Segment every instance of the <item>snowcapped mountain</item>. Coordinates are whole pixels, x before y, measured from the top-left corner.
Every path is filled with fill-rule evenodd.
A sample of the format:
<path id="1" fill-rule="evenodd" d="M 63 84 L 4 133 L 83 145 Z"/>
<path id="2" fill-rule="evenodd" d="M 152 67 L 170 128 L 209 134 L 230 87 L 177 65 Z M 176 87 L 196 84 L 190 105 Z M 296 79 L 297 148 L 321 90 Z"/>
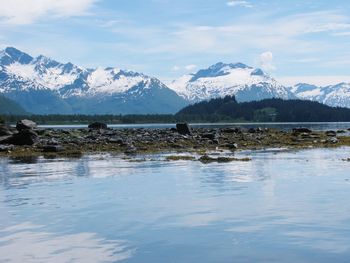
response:
<path id="1" fill-rule="evenodd" d="M 292 87 L 291 90 L 299 99 L 316 101 L 327 105 L 337 107 L 335 106 L 341 107 L 345 107 L 350 108 L 350 83 L 340 83 L 340 84 L 323 87 L 319 87 L 314 85 L 304 84 L 298 84 Z"/>
<path id="2" fill-rule="evenodd" d="M 241 63 L 231 64 L 226 64 L 220 62 L 205 69 L 199 70 L 198 73 L 186 75 L 167 85 L 181 96 L 191 102 L 195 102 L 217 97 L 223 97 L 227 95 L 235 95 L 237 100 L 242 102 L 246 101 L 259 100 L 267 98 L 281 98 L 286 99 L 295 98 L 293 94 L 286 88 L 261 70 L 253 68 Z"/>
<path id="3" fill-rule="evenodd" d="M 40 114 L 123 114 L 174 113 L 190 103 L 228 95 L 235 95 L 239 102 L 258 100 L 269 98 L 277 98 L 290 99 L 297 98 L 316 101 L 333 106 L 350 107 L 350 84 L 343 83 L 333 86 L 321 87 L 305 84 L 299 84 L 291 88 L 286 88 L 260 69 L 253 68 L 241 63 L 231 64 L 218 63 L 206 69 L 199 70 L 197 73 L 186 75 L 174 81 L 167 86 L 157 79 L 140 73 L 114 68 L 98 68 L 94 69 L 84 68 L 68 63 L 61 63 L 44 56 L 33 57 L 13 47 L 8 47 L 0 52 L 0 94 L 18 103 L 28 112 Z"/>
<path id="4" fill-rule="evenodd" d="M 125 113 L 173 113 L 186 105 L 186 101 L 158 80 L 140 73 L 113 68 L 107 68 L 87 69 L 76 66 L 71 63 L 63 64 L 42 55 L 35 58 L 15 48 L 9 47 L 0 52 L 0 93 L 9 98 L 19 103 L 29 112 L 42 114 L 57 113 L 86 113 L 90 114 Z"/>

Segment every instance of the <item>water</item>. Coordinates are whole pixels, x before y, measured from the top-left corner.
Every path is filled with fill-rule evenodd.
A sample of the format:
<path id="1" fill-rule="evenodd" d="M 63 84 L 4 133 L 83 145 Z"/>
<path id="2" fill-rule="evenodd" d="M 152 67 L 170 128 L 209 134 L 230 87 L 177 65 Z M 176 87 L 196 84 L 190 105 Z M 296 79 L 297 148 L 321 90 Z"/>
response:
<path id="1" fill-rule="evenodd" d="M 266 128 L 273 128 L 285 130 L 291 130 L 298 127 L 306 127 L 316 131 L 337 130 L 346 130 L 350 128 L 350 122 L 309 122 L 305 123 L 299 122 L 292 122 L 290 123 L 197 123 L 191 124 L 192 127 L 209 128 L 219 128 L 232 127 L 255 128 L 259 127 Z M 125 129 L 126 128 L 138 128 L 153 129 L 174 128 L 176 124 L 113 124 L 111 125 L 107 125 L 111 128 Z M 87 128 L 88 125 L 40 125 L 40 127 L 44 128 L 65 129 Z"/>
<path id="2" fill-rule="evenodd" d="M 350 162 L 342 160 L 350 157 L 350 148 L 316 149 L 300 151 L 282 151 L 276 150 L 239 153 L 237 157 L 250 156 L 252 162 L 214 163 L 205 165 L 198 162 L 189 161 L 167 162 L 160 156 L 146 156 L 147 162 L 131 162 L 122 156 L 98 155 L 84 157 L 80 159 L 49 159 L 37 158 L 24 160 L 0 159 L 0 262 L 192 262 L 350 262 Z"/>

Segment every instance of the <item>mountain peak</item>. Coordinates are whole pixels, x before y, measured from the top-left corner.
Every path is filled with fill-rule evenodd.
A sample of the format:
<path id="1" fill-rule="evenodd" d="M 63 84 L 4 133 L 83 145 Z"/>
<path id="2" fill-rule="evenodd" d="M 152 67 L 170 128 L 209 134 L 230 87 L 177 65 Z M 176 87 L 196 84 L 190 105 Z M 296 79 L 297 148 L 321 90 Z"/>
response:
<path id="1" fill-rule="evenodd" d="M 219 62 L 215 64 L 206 69 L 199 70 L 197 73 L 195 73 L 190 81 L 193 82 L 201 78 L 209 78 L 223 76 L 228 75 L 230 74 L 230 70 L 237 69 L 250 69 L 252 68 L 242 63 L 232 63 L 228 64 L 221 62 Z"/>
<path id="2" fill-rule="evenodd" d="M 262 69 L 258 68 L 256 69 L 251 72 L 251 76 L 264 76 L 265 74 Z"/>
<path id="3" fill-rule="evenodd" d="M 5 63 L 9 64 L 14 62 L 18 62 L 22 64 L 26 64 L 30 63 L 33 59 L 31 56 L 13 47 L 6 47 L 3 52 L 3 55 L 1 59 L 3 64 L 4 63 Z"/>

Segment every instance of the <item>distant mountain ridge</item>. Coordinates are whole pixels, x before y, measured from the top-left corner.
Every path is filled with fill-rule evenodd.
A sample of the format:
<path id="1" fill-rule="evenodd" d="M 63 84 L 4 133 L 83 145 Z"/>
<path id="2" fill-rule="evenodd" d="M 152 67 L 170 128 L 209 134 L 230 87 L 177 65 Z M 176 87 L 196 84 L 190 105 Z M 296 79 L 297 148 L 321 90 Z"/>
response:
<path id="1" fill-rule="evenodd" d="M 292 92 L 260 69 L 248 66 L 242 63 L 228 64 L 220 62 L 205 69 L 200 70 L 196 73 L 186 75 L 172 82 L 168 86 L 184 98 L 192 103 L 204 100 L 231 95 L 235 95 L 238 101 L 242 102 L 247 101 L 260 100 L 270 98 L 295 99 L 295 97 Z"/>
<path id="2" fill-rule="evenodd" d="M 339 83 L 339 84 L 322 87 L 317 86 L 303 83 L 304 84 L 298 84 L 292 87 L 292 91 L 298 99 L 315 101 L 331 106 L 341 107 L 345 107 L 350 108 L 350 83 Z"/>
<path id="3" fill-rule="evenodd" d="M 0 115 L 24 115 L 28 114 L 20 105 L 13 101 L 1 95 L 0 96 Z"/>
<path id="4" fill-rule="evenodd" d="M 90 69 L 77 66 L 71 63 L 62 63 L 42 55 L 33 57 L 13 47 L 8 47 L 0 52 L 0 94 L 18 103 L 28 112 L 39 114 L 172 114 L 189 104 L 211 99 L 234 95 L 239 102 L 257 101 L 270 98 L 311 100 L 334 106 L 350 107 L 350 84 L 343 83 L 326 87 L 319 87 L 307 84 L 299 84 L 292 87 L 285 87 L 261 69 L 251 67 L 242 63 L 217 63 L 207 68 L 181 77 L 166 85 L 156 78 L 140 73 L 111 67 Z"/>
<path id="5" fill-rule="evenodd" d="M 113 68 L 107 68 L 87 69 L 76 66 L 70 63 L 63 64 L 41 55 L 35 58 L 17 49 L 10 47 L 0 52 L 0 94 L 12 99 L 19 103 L 27 110 L 34 113 L 43 114 L 57 113 L 68 114 L 74 113 L 97 114 L 158 113 L 174 113 L 188 103 L 157 79 L 140 73 Z"/>
<path id="6" fill-rule="evenodd" d="M 168 86 L 189 102 L 193 103 L 214 98 L 217 98 L 234 95 L 239 102 L 257 101 L 270 98 L 292 99 L 296 99 L 316 101 L 334 107 L 345 107 L 350 108 L 350 83 L 341 83 L 334 85 L 323 87 L 307 84 L 298 84 L 292 87 L 287 87 L 281 84 L 261 69 L 248 66 L 242 63 L 228 64 L 220 62 L 211 66 L 206 69 L 202 69 L 195 73 L 185 75 L 169 83 Z"/>

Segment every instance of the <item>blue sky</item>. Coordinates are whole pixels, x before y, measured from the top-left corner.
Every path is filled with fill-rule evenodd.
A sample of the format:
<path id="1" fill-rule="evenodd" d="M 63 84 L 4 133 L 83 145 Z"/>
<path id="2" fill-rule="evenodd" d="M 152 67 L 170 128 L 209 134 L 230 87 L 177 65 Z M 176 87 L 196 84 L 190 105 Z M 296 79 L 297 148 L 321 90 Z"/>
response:
<path id="1" fill-rule="evenodd" d="M 178 77 L 186 73 L 207 67 L 217 62 L 242 62 L 249 65 L 263 68 L 283 83 L 306 82 L 320 84 L 327 84 L 350 80 L 350 1 L 346 0 L 282 0 L 126 0 L 7 0 L 0 0 L 0 47 L 13 46 L 35 55 L 43 54 L 64 62 L 70 61 L 85 67 L 112 66 L 140 71 L 167 81 Z"/>

